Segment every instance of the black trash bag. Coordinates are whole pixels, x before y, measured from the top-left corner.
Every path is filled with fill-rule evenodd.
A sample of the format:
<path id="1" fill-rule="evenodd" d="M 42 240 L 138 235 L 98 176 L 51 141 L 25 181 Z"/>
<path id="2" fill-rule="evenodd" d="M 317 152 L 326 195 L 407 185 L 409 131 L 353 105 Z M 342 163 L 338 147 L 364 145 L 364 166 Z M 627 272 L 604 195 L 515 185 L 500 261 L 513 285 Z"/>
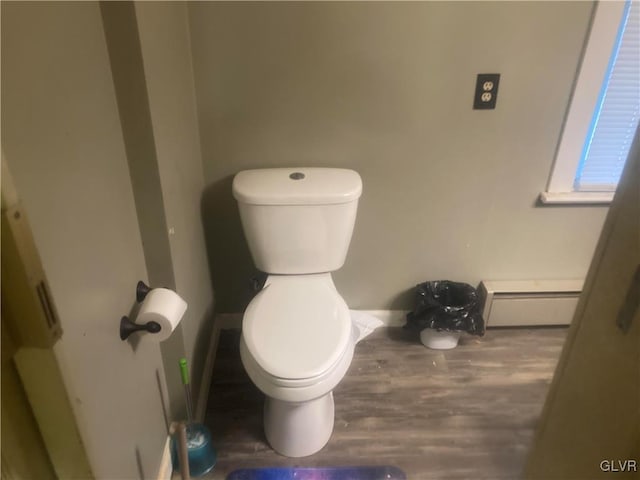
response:
<path id="1" fill-rule="evenodd" d="M 430 281 L 416 285 L 416 304 L 414 311 L 407 313 L 407 322 L 404 328 L 410 330 L 419 332 L 426 328 L 431 328 L 440 331 L 459 331 L 480 336 L 484 335 L 484 323 L 480 310 L 480 301 L 476 289 L 465 283 L 446 281 Z"/>

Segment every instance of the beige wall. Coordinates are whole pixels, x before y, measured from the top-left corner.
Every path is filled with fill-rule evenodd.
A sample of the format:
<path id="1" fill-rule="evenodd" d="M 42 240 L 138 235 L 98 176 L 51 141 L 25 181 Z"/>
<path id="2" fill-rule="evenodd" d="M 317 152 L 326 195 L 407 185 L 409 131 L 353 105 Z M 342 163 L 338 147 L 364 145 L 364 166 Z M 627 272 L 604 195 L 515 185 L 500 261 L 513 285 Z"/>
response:
<path id="1" fill-rule="evenodd" d="M 178 368 L 179 359 L 185 355 L 189 361 L 195 399 L 198 390 L 212 325 L 213 298 L 207 265 L 200 211 L 200 199 L 204 186 L 191 62 L 186 5 L 174 2 L 145 2 L 136 4 L 120 2 L 104 2 L 101 7 L 127 153 L 151 286 L 162 286 L 174 289 L 188 302 L 188 310 L 170 339 L 162 343 L 163 360 L 170 394 L 171 410 L 176 419 L 184 415 L 183 391 Z"/>
<path id="2" fill-rule="evenodd" d="M 159 173 L 163 196 L 176 289 L 189 305 L 182 322 L 185 351 L 191 367 L 192 385 L 198 389 L 211 332 L 213 316 L 213 296 L 207 261 L 200 210 L 201 198 L 204 184 L 195 96 L 186 4 L 179 2 L 140 2 L 135 6 L 156 148 Z"/>
<path id="3" fill-rule="evenodd" d="M 536 207 L 536 196 L 546 185 L 592 9 L 591 2 L 484 2 L 328 3 L 196 3 L 188 5 L 206 187 L 204 199 L 207 245 L 219 311 L 240 311 L 250 296 L 247 279 L 254 271 L 244 242 L 230 188 L 231 176 L 241 169 L 276 166 L 309 165 L 355 168 L 363 176 L 364 188 L 352 243 L 345 267 L 334 274 L 336 285 L 352 308 L 410 308 L 408 289 L 422 280 L 449 278 L 476 284 L 480 280 L 584 277 L 607 209 L 603 207 Z M 502 73 L 496 111 L 474 111 L 471 107 L 476 73 Z"/>
<path id="4" fill-rule="evenodd" d="M 161 286 L 175 290 L 176 285 L 167 225 L 163 193 L 157 156 L 156 141 L 151 119 L 151 110 L 143 62 L 143 57 L 134 5 L 127 2 L 101 2 L 100 8 L 117 102 L 119 117 L 133 191 L 147 274 L 146 282 L 152 286 Z M 160 344 L 169 397 L 169 410 L 173 418 L 182 418 L 187 408 L 181 394 L 183 390 L 179 374 L 175 366 L 185 354 L 182 322 L 167 340 Z"/>
<path id="5" fill-rule="evenodd" d="M 95 2 L 2 2 L 2 148 L 30 223 L 64 333 L 54 349 L 95 478 L 156 478 L 167 435 L 166 387 L 159 344 L 152 340 L 137 337 L 125 343 L 118 336 L 119 319 L 135 310 L 135 281 L 146 276 L 145 260 L 125 144 L 99 5 Z"/>
<path id="6" fill-rule="evenodd" d="M 101 478 L 155 478 L 165 442 L 168 421 L 184 418 L 184 397 L 177 360 L 186 355 L 191 361 L 193 383 L 197 391 L 209 337 L 213 301 L 200 214 L 201 195 L 204 186 L 192 72 L 186 6 L 179 3 L 161 3 L 69 2 L 2 2 L 2 145 L 27 210 L 65 333 L 56 348 L 94 473 Z M 190 305 L 178 330 L 161 346 L 148 337 L 121 342 L 117 329 L 121 314 L 134 314 L 135 281 L 148 278 L 151 285 L 175 288 Z"/>

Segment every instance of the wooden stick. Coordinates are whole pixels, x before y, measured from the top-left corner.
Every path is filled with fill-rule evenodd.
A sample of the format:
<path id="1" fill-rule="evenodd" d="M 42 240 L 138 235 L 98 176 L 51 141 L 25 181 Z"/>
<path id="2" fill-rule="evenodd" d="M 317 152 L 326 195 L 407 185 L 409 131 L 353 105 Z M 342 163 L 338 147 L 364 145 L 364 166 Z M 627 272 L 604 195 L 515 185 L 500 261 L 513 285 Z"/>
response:
<path id="1" fill-rule="evenodd" d="M 181 476 L 182 480 L 190 480 L 190 476 L 188 456 L 187 437 L 186 427 L 184 423 L 180 422 L 177 427 L 178 450 L 180 469 Z"/>

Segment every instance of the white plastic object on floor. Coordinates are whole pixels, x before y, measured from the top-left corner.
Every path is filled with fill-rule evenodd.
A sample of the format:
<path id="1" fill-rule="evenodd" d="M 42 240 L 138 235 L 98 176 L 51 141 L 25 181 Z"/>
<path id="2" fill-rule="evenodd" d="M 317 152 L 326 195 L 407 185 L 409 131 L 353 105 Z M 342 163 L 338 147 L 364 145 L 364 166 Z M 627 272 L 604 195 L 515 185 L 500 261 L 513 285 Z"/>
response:
<path id="1" fill-rule="evenodd" d="M 420 336 L 421 342 L 427 347 L 431 349 L 444 350 L 456 348 L 460 337 L 460 332 L 438 331 L 430 328 L 426 328 L 421 331 Z"/>
<path id="2" fill-rule="evenodd" d="M 331 391 L 328 394 L 314 400 L 301 403 L 286 402 L 267 397 L 264 406 L 264 421 L 265 435 L 272 448 L 279 453 L 288 457 L 302 457 L 311 455 L 322 449 L 330 439 L 334 424 L 334 404 L 333 395 Z"/>
<path id="3" fill-rule="evenodd" d="M 350 310 L 351 319 L 353 324 L 358 329 L 358 336 L 355 343 L 359 342 L 372 333 L 376 329 L 382 326 L 385 323 L 380 319 L 366 312 L 354 310 Z"/>

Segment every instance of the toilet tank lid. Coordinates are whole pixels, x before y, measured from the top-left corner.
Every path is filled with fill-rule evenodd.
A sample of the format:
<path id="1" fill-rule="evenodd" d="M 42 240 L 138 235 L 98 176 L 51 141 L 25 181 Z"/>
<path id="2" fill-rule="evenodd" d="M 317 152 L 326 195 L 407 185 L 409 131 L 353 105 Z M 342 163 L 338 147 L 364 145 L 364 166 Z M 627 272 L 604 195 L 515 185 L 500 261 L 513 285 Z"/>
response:
<path id="1" fill-rule="evenodd" d="M 348 203 L 357 200 L 362 192 L 362 182 L 359 174 L 353 170 L 336 168 L 293 167 L 295 168 L 273 168 L 248 170 L 237 173 L 233 181 L 233 195 L 241 203 L 259 205 L 322 205 Z"/>

